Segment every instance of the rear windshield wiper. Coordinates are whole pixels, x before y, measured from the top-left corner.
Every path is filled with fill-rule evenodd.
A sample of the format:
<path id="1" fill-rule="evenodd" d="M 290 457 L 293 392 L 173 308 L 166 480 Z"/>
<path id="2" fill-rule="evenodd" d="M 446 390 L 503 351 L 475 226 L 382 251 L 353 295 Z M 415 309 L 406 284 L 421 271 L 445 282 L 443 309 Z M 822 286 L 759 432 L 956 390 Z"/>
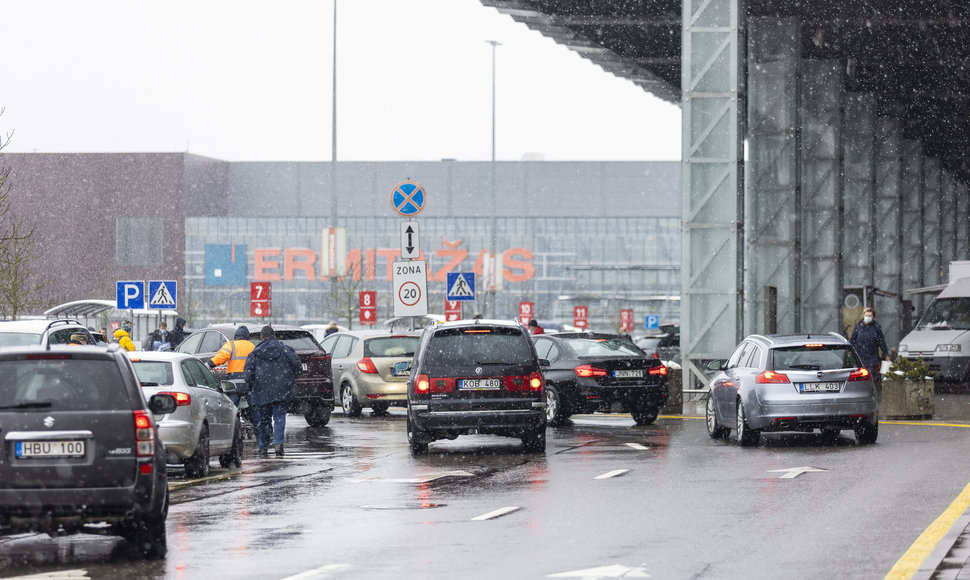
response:
<path id="1" fill-rule="evenodd" d="M 48 408 L 52 406 L 52 401 L 35 401 L 33 402 L 26 402 L 14 405 L 0 406 L 0 410 L 24 409 L 35 408 Z"/>

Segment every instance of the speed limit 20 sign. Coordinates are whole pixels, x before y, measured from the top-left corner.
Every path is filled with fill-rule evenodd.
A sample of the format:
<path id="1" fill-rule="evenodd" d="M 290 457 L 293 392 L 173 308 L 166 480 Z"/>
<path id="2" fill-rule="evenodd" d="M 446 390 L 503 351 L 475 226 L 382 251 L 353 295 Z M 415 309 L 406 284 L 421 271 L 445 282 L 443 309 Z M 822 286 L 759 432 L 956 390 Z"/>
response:
<path id="1" fill-rule="evenodd" d="M 428 314 L 427 301 L 427 266 L 425 261 L 393 262 L 394 304 L 394 316 L 423 316 Z"/>

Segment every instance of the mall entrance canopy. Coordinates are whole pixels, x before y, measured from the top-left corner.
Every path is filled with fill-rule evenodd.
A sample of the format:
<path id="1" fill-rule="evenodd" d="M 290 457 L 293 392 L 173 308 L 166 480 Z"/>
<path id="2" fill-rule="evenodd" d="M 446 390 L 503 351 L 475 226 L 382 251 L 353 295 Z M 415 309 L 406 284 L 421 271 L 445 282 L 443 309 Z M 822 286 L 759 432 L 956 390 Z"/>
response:
<path id="1" fill-rule="evenodd" d="M 174 328 L 175 320 L 179 315 L 173 310 L 147 309 L 116 309 L 116 301 L 92 299 L 68 302 L 54 307 L 43 312 L 46 318 L 69 318 L 76 319 L 89 328 L 99 329 L 106 326 L 111 332 L 120 327 L 122 320 L 132 320 L 133 329 L 130 337 L 138 344 L 151 332 L 158 328 L 162 321 L 166 322 L 169 328 Z"/>

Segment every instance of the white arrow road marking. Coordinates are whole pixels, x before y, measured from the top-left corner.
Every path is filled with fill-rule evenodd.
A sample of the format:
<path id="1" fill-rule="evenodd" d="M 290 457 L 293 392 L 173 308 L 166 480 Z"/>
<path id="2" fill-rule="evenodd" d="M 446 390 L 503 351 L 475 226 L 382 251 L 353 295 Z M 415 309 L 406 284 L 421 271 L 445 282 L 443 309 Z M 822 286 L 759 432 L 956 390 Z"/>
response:
<path id="1" fill-rule="evenodd" d="M 90 577 L 85 569 L 70 570 L 42 573 L 10 577 L 11 579 L 22 580 L 88 580 Z"/>
<path id="2" fill-rule="evenodd" d="M 331 564 L 284 578 L 283 580 L 305 580 L 321 578 L 325 578 L 329 576 L 331 572 L 340 572 L 351 569 L 351 566 L 346 564 Z"/>
<path id="3" fill-rule="evenodd" d="M 355 483 L 368 482 L 410 483 L 428 483 L 440 479 L 452 477 L 474 477 L 474 474 L 466 471 L 447 471 L 431 474 L 417 478 L 363 478 L 350 480 Z"/>
<path id="4" fill-rule="evenodd" d="M 610 566 L 565 572 L 547 575 L 547 578 L 582 578 L 592 580 L 603 578 L 650 578 L 651 576 L 645 572 L 642 566 L 635 568 L 630 568 L 619 564 Z"/>
<path id="5" fill-rule="evenodd" d="M 515 506 L 510 506 L 508 507 L 504 507 L 482 515 L 472 518 L 472 521 L 482 521 L 497 518 L 503 516 L 521 509 L 521 507 Z"/>
<path id="6" fill-rule="evenodd" d="M 812 472 L 824 472 L 828 470 L 806 466 L 801 467 L 773 470 L 769 470 L 769 472 L 785 473 L 778 478 L 794 478 L 803 473 Z"/>
<path id="7" fill-rule="evenodd" d="M 647 450 L 650 449 L 646 446 L 636 443 L 626 443 L 626 445 L 634 449 L 639 450 Z"/>
<path id="8" fill-rule="evenodd" d="M 614 477 L 625 474 L 630 470 L 627 469 L 617 469 L 619 470 L 614 470 L 600 475 L 595 477 L 594 479 L 606 479 Z"/>

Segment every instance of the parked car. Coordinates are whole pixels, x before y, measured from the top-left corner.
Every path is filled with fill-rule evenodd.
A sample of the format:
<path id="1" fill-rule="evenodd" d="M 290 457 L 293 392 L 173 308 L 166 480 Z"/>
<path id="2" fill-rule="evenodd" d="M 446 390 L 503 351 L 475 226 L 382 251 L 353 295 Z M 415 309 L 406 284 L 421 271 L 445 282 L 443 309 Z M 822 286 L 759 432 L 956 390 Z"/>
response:
<path id="1" fill-rule="evenodd" d="M 302 328 L 309 331 L 314 337 L 318 343 L 322 343 L 326 337 L 326 332 L 329 328 L 329 324 L 308 324 L 299 326 Z M 344 331 L 348 330 L 346 327 L 337 325 L 337 331 Z"/>
<path id="2" fill-rule="evenodd" d="M 552 335 L 536 335 L 532 336 L 539 358 L 548 360 L 550 364 L 542 370 L 545 381 L 546 418 L 549 425 L 562 425 L 570 415 L 598 411 L 611 412 L 615 403 L 621 403 L 639 425 L 651 424 L 656 420 L 669 395 L 667 369 L 659 359 L 650 357 L 628 339 L 620 335 L 597 333 L 561 333 Z"/>
<path id="3" fill-rule="evenodd" d="M 218 456 L 221 467 L 242 466 L 243 434 L 238 408 L 224 393 L 236 390 L 233 382 L 217 380 L 207 366 L 194 356 L 181 353 L 154 351 L 136 351 L 128 354 L 146 396 L 162 393 L 174 396 L 178 406 L 173 413 L 156 417 L 160 438 L 165 447 L 168 464 L 184 465 L 187 477 L 206 477 L 209 473 L 211 456 Z"/>
<path id="4" fill-rule="evenodd" d="M 166 554 L 165 522 L 168 510 L 168 489 L 164 446 L 159 441 L 154 415 L 173 413 L 177 405 L 172 395 L 142 396 L 133 367 L 115 344 L 107 348 L 90 346 L 21 347 L 0 350 L 0 424 L 3 428 L 0 464 L 0 535 L 30 531 L 54 534 L 83 531 L 88 524 L 109 524 L 114 532 L 133 542 L 144 557 L 159 558 Z"/>
<path id="5" fill-rule="evenodd" d="M 680 337 L 679 333 L 661 333 L 663 334 L 649 335 L 641 337 L 635 341 L 635 344 L 649 356 L 656 358 L 662 361 L 672 361 L 679 364 L 681 361 L 680 346 Z"/>
<path id="6" fill-rule="evenodd" d="M 77 320 L 69 319 L 28 319 L 30 320 L 0 321 L 0 347 L 8 347 L 38 345 L 49 345 L 70 344 L 72 334 L 83 334 L 90 345 L 97 344 L 90 331 Z"/>
<path id="7" fill-rule="evenodd" d="M 402 361 L 394 366 L 399 373 L 410 371 L 407 387 L 407 433 L 412 454 L 428 453 L 430 442 L 443 438 L 454 439 L 462 434 L 481 433 L 521 438 L 526 450 L 544 452 L 546 445 L 546 421 L 543 382 L 539 361 L 525 328 L 516 322 L 474 319 L 432 325 L 423 331 L 412 365 Z"/>
<path id="8" fill-rule="evenodd" d="M 756 445 L 762 432 L 791 431 L 812 432 L 818 428 L 825 437 L 834 439 L 842 429 L 853 429 L 858 442 L 864 444 L 875 443 L 878 433 L 877 402 L 873 379 L 863 366 L 851 344 L 841 335 L 831 333 L 818 335 L 751 335 L 744 339 L 727 361 L 712 361 L 707 368 L 718 373 L 711 379 L 706 411 L 707 431 L 712 438 L 726 437 L 733 428 L 737 433 L 737 439 L 742 446 Z"/>
<path id="9" fill-rule="evenodd" d="M 303 414 L 310 427 L 322 427 L 328 424 L 335 405 L 331 370 L 330 355 L 325 353 L 309 331 L 296 326 L 273 325 L 277 339 L 294 349 L 301 360 L 304 372 L 296 379 L 296 396 L 289 406 L 289 413 Z M 234 334 L 236 329 L 243 324 L 236 323 L 212 324 L 206 328 L 195 331 L 180 344 L 176 351 L 193 355 L 205 362 L 211 359 Z M 258 344 L 261 323 L 246 324 L 250 331 L 252 343 Z M 226 368 L 223 364 L 214 369 L 217 378 L 221 381 L 226 379 Z"/>
<path id="10" fill-rule="evenodd" d="M 376 331 L 346 331 L 332 334 L 322 342 L 322 349 L 331 355 L 331 367 L 341 406 L 345 414 L 350 417 L 360 416 L 363 408 L 370 407 L 376 415 L 384 414 L 390 406 L 407 406 L 406 384 L 409 372 L 397 372 L 394 367 L 398 362 L 411 362 L 419 340 L 419 335 Z"/>

